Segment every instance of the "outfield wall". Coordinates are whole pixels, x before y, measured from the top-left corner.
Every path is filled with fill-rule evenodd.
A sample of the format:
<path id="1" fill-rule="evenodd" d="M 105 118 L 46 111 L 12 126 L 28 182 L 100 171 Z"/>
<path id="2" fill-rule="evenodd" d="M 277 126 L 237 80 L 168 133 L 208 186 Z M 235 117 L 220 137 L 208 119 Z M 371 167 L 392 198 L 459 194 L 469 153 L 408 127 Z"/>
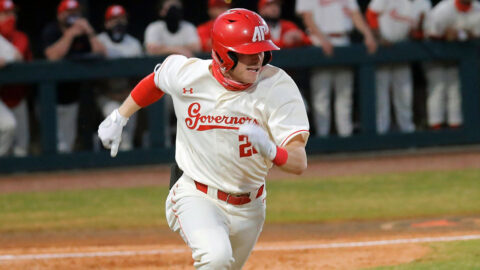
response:
<path id="1" fill-rule="evenodd" d="M 376 55 L 368 55 L 363 45 L 359 44 L 344 48 L 335 48 L 335 57 L 325 58 L 321 49 L 313 47 L 285 50 L 275 52 L 272 64 L 290 70 L 307 70 L 312 67 L 327 66 L 350 66 L 356 70 L 356 102 L 359 125 L 355 134 L 347 138 L 332 136 L 325 138 L 318 138 L 311 136 L 307 148 L 308 154 L 389 149 L 394 149 L 449 145 L 471 144 L 480 143 L 480 97 L 479 88 L 480 63 L 478 42 L 458 43 L 418 42 L 408 42 L 380 48 Z M 146 149 L 138 149 L 128 152 L 121 153 L 114 159 L 110 158 L 107 151 L 98 152 L 88 151 L 77 152 L 70 154 L 56 154 L 56 119 L 55 108 L 56 98 L 55 91 L 57 82 L 74 81 L 82 81 L 120 77 L 141 77 L 150 73 L 156 64 L 162 61 L 165 57 L 146 57 L 144 58 L 111 60 L 93 59 L 73 60 L 56 62 L 38 61 L 31 63 L 16 63 L 0 70 L 0 85 L 14 83 L 37 85 L 37 93 L 41 146 L 40 154 L 21 158 L 0 158 L 0 173 L 101 167 L 165 163 L 172 162 L 174 157 L 174 149 L 166 142 L 165 129 L 168 117 L 162 100 L 147 109 L 150 146 Z M 420 130 L 410 134 L 393 132 L 383 135 L 376 135 L 375 110 L 375 65 L 383 63 L 408 62 L 426 62 L 435 60 L 440 61 L 459 62 L 464 123 L 463 128 L 452 130 Z M 198 55 L 203 59 L 209 55 Z"/>

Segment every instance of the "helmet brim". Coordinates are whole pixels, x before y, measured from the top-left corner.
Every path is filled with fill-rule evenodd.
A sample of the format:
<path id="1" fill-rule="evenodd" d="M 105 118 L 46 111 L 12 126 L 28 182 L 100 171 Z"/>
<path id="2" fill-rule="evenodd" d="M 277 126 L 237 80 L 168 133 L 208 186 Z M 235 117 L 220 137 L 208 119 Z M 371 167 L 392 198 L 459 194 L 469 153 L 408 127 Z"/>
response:
<path id="1" fill-rule="evenodd" d="M 254 54 L 262 52 L 276 50 L 280 50 L 280 48 L 274 44 L 274 42 L 270 40 L 265 40 L 259 42 L 244 44 L 237 46 L 228 48 L 229 50 L 237 53 L 246 54 Z"/>

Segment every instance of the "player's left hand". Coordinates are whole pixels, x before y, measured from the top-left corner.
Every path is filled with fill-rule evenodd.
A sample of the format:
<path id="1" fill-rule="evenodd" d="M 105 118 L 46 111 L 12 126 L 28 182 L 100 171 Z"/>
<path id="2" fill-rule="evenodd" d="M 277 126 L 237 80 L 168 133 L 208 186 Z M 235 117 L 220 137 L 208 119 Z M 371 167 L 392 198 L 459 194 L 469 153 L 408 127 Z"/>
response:
<path id="1" fill-rule="evenodd" d="M 117 155 L 118 150 L 121 140 L 121 136 L 123 127 L 127 124 L 128 118 L 121 116 L 117 108 L 99 125 L 98 131 L 98 135 L 104 147 L 111 150 L 111 156 L 114 157 Z"/>
<path id="2" fill-rule="evenodd" d="M 276 157 L 277 151 L 275 143 L 271 141 L 267 133 L 258 125 L 250 123 L 242 125 L 239 129 L 239 134 L 247 136 L 248 140 L 257 151 L 264 157 L 272 161 Z"/>

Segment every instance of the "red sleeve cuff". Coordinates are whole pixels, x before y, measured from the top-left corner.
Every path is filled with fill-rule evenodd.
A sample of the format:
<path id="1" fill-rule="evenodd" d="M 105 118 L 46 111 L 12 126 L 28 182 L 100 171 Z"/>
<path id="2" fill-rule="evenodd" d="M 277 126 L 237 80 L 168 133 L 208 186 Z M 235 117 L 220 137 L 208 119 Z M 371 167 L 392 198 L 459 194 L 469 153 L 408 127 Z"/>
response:
<path id="1" fill-rule="evenodd" d="M 151 72 L 151 74 L 147 76 L 138 83 L 132 91 L 131 95 L 134 101 L 141 107 L 145 107 L 159 100 L 164 94 L 164 92 L 157 88 L 155 84 L 154 79 L 155 74 Z"/>
<path id="2" fill-rule="evenodd" d="M 282 166 L 283 165 L 287 162 L 288 158 L 288 151 L 284 148 L 277 146 L 277 152 L 275 157 L 273 161 L 274 164 L 278 166 Z"/>
<path id="3" fill-rule="evenodd" d="M 367 9 L 366 15 L 367 21 L 371 28 L 373 29 L 377 29 L 379 28 L 378 17 L 379 14 L 370 9 Z"/>

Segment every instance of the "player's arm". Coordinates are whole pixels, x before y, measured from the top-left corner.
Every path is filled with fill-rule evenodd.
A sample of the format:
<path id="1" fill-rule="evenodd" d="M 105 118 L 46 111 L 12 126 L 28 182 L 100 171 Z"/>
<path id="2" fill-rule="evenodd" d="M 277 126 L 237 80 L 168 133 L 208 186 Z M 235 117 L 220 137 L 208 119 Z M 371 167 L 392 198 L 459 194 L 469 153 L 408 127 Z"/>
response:
<path id="1" fill-rule="evenodd" d="M 351 14 L 353 14 L 351 16 L 353 23 L 357 29 L 359 31 L 363 34 L 364 38 L 364 42 L 367 48 L 368 52 L 372 54 L 373 53 L 377 50 L 377 44 L 375 40 L 374 36 L 372 32 L 364 18 L 361 12 L 357 10 L 353 10 Z"/>
<path id="2" fill-rule="evenodd" d="M 307 159 L 305 149 L 305 142 L 302 136 L 298 135 L 289 141 L 285 147 L 278 146 L 271 140 L 263 128 L 255 124 L 250 123 L 241 126 L 238 133 L 248 137 L 248 140 L 253 146 L 264 158 L 268 159 L 283 170 L 289 172 L 289 173 L 300 174 L 307 168 Z"/>
<path id="3" fill-rule="evenodd" d="M 283 148 L 288 152 L 288 157 L 286 163 L 278 167 L 287 172 L 295 174 L 300 174 L 304 172 L 307 168 L 307 157 L 305 149 L 305 141 L 301 135 L 297 135 Z"/>
<path id="4" fill-rule="evenodd" d="M 304 23 L 307 28 L 307 30 L 310 34 L 311 35 L 319 41 L 323 51 L 327 56 L 332 56 L 333 54 L 333 46 L 326 36 L 317 26 L 314 20 L 312 12 L 302 12 L 301 15 Z"/>
<path id="5" fill-rule="evenodd" d="M 152 73 L 147 76 L 138 83 L 127 98 L 118 109 L 114 110 L 100 125 L 98 129 L 98 135 L 105 148 L 111 149 L 111 156 L 114 157 L 116 156 L 121 139 L 122 129 L 127 124 L 129 117 L 142 108 L 147 106 L 159 100 L 164 94 L 155 84 L 154 78 L 156 73 Z"/>

